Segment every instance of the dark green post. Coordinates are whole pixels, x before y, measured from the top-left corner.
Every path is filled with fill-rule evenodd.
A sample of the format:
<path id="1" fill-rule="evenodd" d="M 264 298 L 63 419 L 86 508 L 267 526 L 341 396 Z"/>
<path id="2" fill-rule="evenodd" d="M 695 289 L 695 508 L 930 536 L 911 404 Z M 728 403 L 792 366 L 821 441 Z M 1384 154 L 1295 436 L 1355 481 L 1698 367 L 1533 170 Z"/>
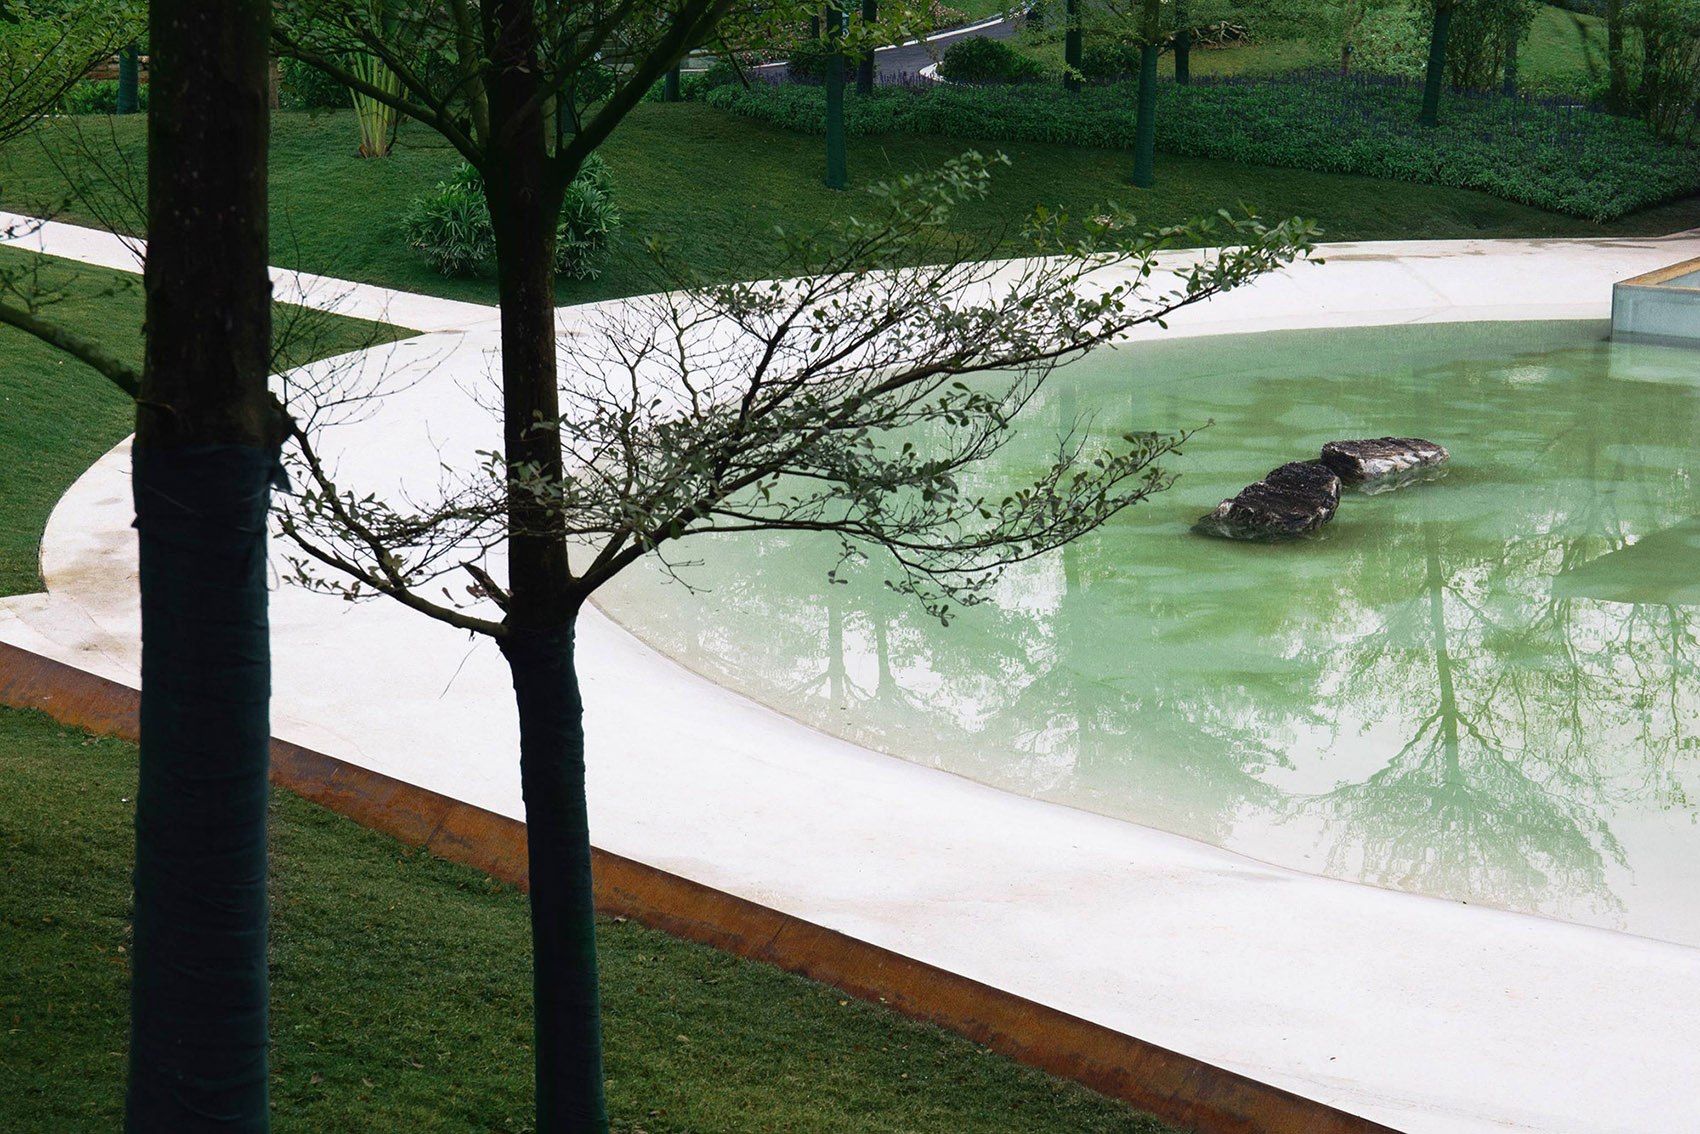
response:
<path id="1" fill-rule="evenodd" d="M 1426 70 L 1422 105 L 1419 117 L 1419 125 L 1432 128 L 1437 126 L 1439 101 L 1444 74 L 1447 33 L 1453 13 L 1453 4 L 1437 6 L 1432 27 L 1431 40 Z"/>
<path id="2" fill-rule="evenodd" d="M 1522 29 L 1513 22 L 1508 33 L 1506 49 L 1504 75 L 1501 92 L 1506 96 L 1514 96 L 1517 91 L 1518 69 L 1518 52 Z"/>
<path id="3" fill-rule="evenodd" d="M 680 66 L 676 64 L 667 73 L 664 79 L 663 101 L 669 103 L 681 102 L 680 76 Z"/>
<path id="4" fill-rule="evenodd" d="M 843 30 L 843 10 L 835 5 L 828 7 L 826 15 L 828 44 L 832 48 L 826 59 L 826 165 L 825 184 L 828 189 L 845 190 L 848 184 L 844 108 L 844 82 L 845 58 L 841 51 Z"/>
<path id="5" fill-rule="evenodd" d="M 1188 21 L 1184 0 L 1176 0 L 1175 9 L 1176 31 L 1174 43 L 1174 71 L 1176 83 L 1180 85 L 1187 85 L 1190 81 L 1190 59 L 1191 31 Z"/>
<path id="6" fill-rule="evenodd" d="M 118 83 L 116 113 L 122 115 L 133 114 L 139 111 L 139 46 L 133 42 L 119 51 Z"/>
<path id="7" fill-rule="evenodd" d="M 857 72 L 857 91 L 860 96 L 872 95 L 875 79 L 875 59 L 873 47 L 870 45 L 865 56 L 859 61 Z M 871 25 L 878 20 L 878 0 L 863 0 L 861 14 L 864 25 Z"/>
<path id="8" fill-rule="evenodd" d="M 1154 144 L 1157 76 L 1159 49 L 1157 44 L 1147 42 L 1141 49 L 1141 62 L 1138 86 L 1135 140 L 1135 159 L 1132 183 L 1135 187 L 1150 188 L 1154 182 Z"/>
<path id="9" fill-rule="evenodd" d="M 1073 92 L 1081 90 L 1081 81 L 1078 74 L 1082 62 L 1083 42 L 1083 33 L 1079 8 L 1079 0 L 1066 0 L 1065 62 L 1069 69 L 1064 78 L 1065 89 Z"/>
<path id="10" fill-rule="evenodd" d="M 1607 110 L 1613 114 L 1625 114 L 1629 106 L 1629 90 L 1628 75 L 1624 52 L 1623 15 L 1623 0 L 1608 0 L 1606 13 L 1607 19 L 1607 65 L 1608 77 Z"/>

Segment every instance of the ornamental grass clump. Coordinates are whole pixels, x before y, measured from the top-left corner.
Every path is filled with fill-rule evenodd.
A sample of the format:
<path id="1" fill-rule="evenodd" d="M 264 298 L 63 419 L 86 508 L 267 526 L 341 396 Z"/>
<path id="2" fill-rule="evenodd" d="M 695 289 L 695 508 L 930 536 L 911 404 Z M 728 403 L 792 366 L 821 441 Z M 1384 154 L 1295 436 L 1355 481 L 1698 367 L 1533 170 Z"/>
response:
<path id="1" fill-rule="evenodd" d="M 386 102 L 357 91 L 352 91 L 351 96 L 361 135 L 361 144 L 358 151 L 360 157 L 389 157 L 400 115 L 395 107 Z M 396 99 L 401 93 L 401 80 L 382 61 L 371 55 L 357 54 L 349 58 L 350 69 L 358 78 Z"/>
<path id="2" fill-rule="evenodd" d="M 495 238 L 481 176 L 470 164 L 462 162 L 428 197 L 416 199 L 401 219 L 408 245 L 423 252 L 430 267 L 446 277 L 476 276 L 495 260 Z M 556 236 L 555 267 L 558 274 L 578 281 L 598 278 L 608 251 L 609 240 L 621 223 L 605 161 L 592 153 L 565 191 Z"/>

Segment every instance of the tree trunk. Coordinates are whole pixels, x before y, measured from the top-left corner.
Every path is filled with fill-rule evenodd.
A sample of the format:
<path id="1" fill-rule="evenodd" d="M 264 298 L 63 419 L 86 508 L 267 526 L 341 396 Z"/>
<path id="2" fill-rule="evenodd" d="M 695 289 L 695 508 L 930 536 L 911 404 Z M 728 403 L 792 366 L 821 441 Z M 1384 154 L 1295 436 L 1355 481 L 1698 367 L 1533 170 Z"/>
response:
<path id="1" fill-rule="evenodd" d="M 574 665 L 573 622 L 563 626 L 541 630 L 515 628 L 501 646 L 511 668 L 520 721 L 522 782 L 527 822 L 536 1022 L 537 1128 L 539 1134 L 608 1131 L 603 1082 L 592 877 L 586 801 L 582 704 Z"/>
<path id="2" fill-rule="evenodd" d="M 1184 0 L 1176 0 L 1175 9 L 1176 32 L 1174 42 L 1174 71 L 1176 83 L 1180 85 L 1188 85 L 1190 81 L 1190 56 L 1191 34 L 1186 7 Z"/>
<path id="3" fill-rule="evenodd" d="M 123 115 L 138 113 L 139 107 L 139 46 L 133 42 L 121 49 L 119 53 L 118 84 L 116 102 L 116 114 Z"/>
<path id="4" fill-rule="evenodd" d="M 663 101 L 669 103 L 676 103 L 681 101 L 681 85 L 680 66 L 676 63 L 666 74 L 664 81 L 663 96 Z"/>
<path id="5" fill-rule="evenodd" d="M 1154 148 L 1157 72 L 1159 49 L 1155 43 L 1148 43 L 1141 48 L 1141 62 L 1137 93 L 1137 111 L 1135 135 L 1135 157 L 1132 184 L 1140 188 L 1150 188 L 1154 182 Z"/>
<path id="6" fill-rule="evenodd" d="M 844 83 L 845 57 L 839 49 L 842 43 L 842 8 L 829 4 L 826 14 L 826 38 L 833 50 L 827 57 L 827 70 L 825 82 L 826 106 L 826 169 L 824 181 L 826 187 L 834 191 L 848 188 L 846 136 L 844 114 Z"/>
<path id="7" fill-rule="evenodd" d="M 496 31 L 495 78 L 489 92 L 492 121 L 505 124 L 494 144 L 487 193 L 496 240 L 501 327 L 505 455 L 510 468 L 534 469 L 535 482 L 512 481 L 508 494 L 509 634 L 502 647 L 512 669 L 521 725 L 521 762 L 531 860 L 537 1134 L 606 1130 L 593 933 L 589 900 L 589 850 L 582 810 L 582 739 L 578 694 L 571 666 L 571 631 L 580 600 L 568 565 L 563 514 L 556 500 L 535 487 L 563 483 L 554 312 L 554 231 L 564 187 L 548 153 L 543 107 L 537 91 L 536 34 L 530 0 L 491 0 L 488 17 Z"/>
<path id="8" fill-rule="evenodd" d="M 1439 101 L 1444 73 L 1447 33 L 1453 14 L 1452 5 L 1436 8 L 1432 27 L 1430 48 L 1427 63 L 1422 104 L 1418 121 L 1420 125 L 1432 128 L 1437 126 Z"/>
<path id="9" fill-rule="evenodd" d="M 1614 114 L 1623 114 L 1628 110 L 1629 99 L 1627 66 L 1624 51 L 1623 18 L 1623 0 L 1608 0 L 1607 9 L 1608 110 Z"/>
<path id="10" fill-rule="evenodd" d="M 127 1129 L 137 1131 L 267 1130 L 266 825 L 270 684 L 265 520 L 284 427 L 265 390 L 271 349 L 266 206 L 268 4 L 252 0 L 213 5 L 190 0 L 156 0 L 149 6 L 152 56 L 145 354 L 132 463 L 142 602 L 142 710 L 137 805 Z"/>
<path id="11" fill-rule="evenodd" d="M 866 96 L 872 94 L 875 80 L 875 56 L 873 48 L 869 47 L 865 56 L 860 60 L 857 70 L 857 90 L 859 95 Z M 865 24 L 872 24 L 878 20 L 878 0 L 862 0 L 861 17 Z"/>
<path id="12" fill-rule="evenodd" d="M 1081 81 L 1079 71 L 1082 62 L 1083 44 L 1083 33 L 1079 8 L 1079 0 L 1066 0 L 1065 61 L 1068 69 L 1065 73 L 1064 81 L 1065 89 L 1075 93 L 1081 89 Z"/>
<path id="13" fill-rule="evenodd" d="M 1504 72 L 1502 86 L 1502 94 L 1508 97 L 1515 96 L 1517 91 L 1519 42 L 1522 29 L 1513 21 L 1507 31 Z"/>

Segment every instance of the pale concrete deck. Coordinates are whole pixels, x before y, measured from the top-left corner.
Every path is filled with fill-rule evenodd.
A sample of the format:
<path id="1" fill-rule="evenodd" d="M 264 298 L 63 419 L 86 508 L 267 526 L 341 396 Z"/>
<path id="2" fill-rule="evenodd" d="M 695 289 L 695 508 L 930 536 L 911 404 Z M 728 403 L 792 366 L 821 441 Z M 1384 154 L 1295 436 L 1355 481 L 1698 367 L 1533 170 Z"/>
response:
<path id="1" fill-rule="evenodd" d="M 1163 833 L 1015 796 L 836 741 L 689 673 L 592 611 L 581 623 L 594 837 L 598 845 L 1407 1131 L 1646 1131 L 1691 1128 L 1693 1084 L 1700 1081 L 1700 949 L 1301 875 Z M 387 603 L 353 605 L 283 586 L 274 592 L 275 733 L 338 757 L 509 815 L 520 815 L 512 698 L 496 651 Z M 1450 320 L 1607 318 L 1612 282 L 1700 253 L 1700 234 L 1662 240 L 1393 243 L 1332 246 L 1326 268 L 1300 267 L 1176 318 L 1170 334 Z M 140 665 L 126 446 L 119 446 L 77 483 L 55 511 L 42 552 L 49 593 L 0 602 L 0 638 L 133 685 Z M 417 447 L 403 423 L 429 412 L 457 445 L 481 443 L 493 427 L 469 422 L 460 380 L 479 376 L 495 347 L 494 311 L 355 288 L 355 311 L 437 332 L 384 350 L 391 366 L 418 366 L 424 380 L 399 398 L 344 467 L 393 476 Z M 50 229 L 39 238 L 60 255 L 120 258 L 113 238 Z M 315 303 L 339 288 L 321 280 Z"/>

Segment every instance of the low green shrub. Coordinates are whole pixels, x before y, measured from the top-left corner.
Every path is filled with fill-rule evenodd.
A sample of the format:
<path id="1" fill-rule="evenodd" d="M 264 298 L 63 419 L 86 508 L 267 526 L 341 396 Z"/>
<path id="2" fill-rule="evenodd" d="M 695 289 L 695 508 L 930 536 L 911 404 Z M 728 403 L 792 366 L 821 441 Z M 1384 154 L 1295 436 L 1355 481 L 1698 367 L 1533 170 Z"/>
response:
<path id="1" fill-rule="evenodd" d="M 60 100 L 60 112 L 70 115 L 115 114 L 117 109 L 118 83 L 112 80 L 89 80 L 76 83 L 67 90 Z M 145 84 L 138 87 L 138 109 L 145 110 L 148 105 L 148 88 Z"/>
<path id="2" fill-rule="evenodd" d="M 1119 81 L 1136 77 L 1140 67 L 1141 52 L 1139 46 L 1110 40 L 1086 41 L 1082 50 L 1079 70 L 1083 79 L 1089 82 L 1100 83 Z"/>
<path id="3" fill-rule="evenodd" d="M 338 109 L 351 107 L 350 93 L 347 87 L 314 68 L 297 60 L 285 58 L 279 61 L 280 76 L 279 103 L 281 108 L 295 110 Z"/>
<path id="4" fill-rule="evenodd" d="M 1700 149 L 1659 140 L 1644 123 L 1577 107 L 1485 94 L 1451 93 L 1443 103 L 1439 129 L 1417 127 L 1420 86 L 1392 79 L 1319 73 L 1276 80 L 1159 83 L 1156 148 L 1174 154 L 1473 189 L 1539 208 L 1601 222 L 1700 190 Z M 1072 95 L 1052 85 L 984 86 L 920 85 L 878 87 L 873 95 L 846 101 L 846 128 L 853 135 L 909 133 L 998 142 L 1045 142 L 1132 150 L 1135 96 L 1131 83 L 1091 87 Z M 815 87 L 759 85 L 721 88 L 707 94 L 707 104 L 801 132 L 820 133 L 824 122 L 822 95 Z"/>
<path id="5" fill-rule="evenodd" d="M 788 77 L 794 80 L 809 82 L 824 82 L 834 53 L 825 40 L 803 38 L 791 48 L 786 67 Z M 846 80 L 853 80 L 857 61 L 852 56 L 843 55 L 842 73 Z"/>
<path id="6" fill-rule="evenodd" d="M 1007 42 L 982 36 L 975 36 L 954 42 L 946 50 L 939 64 L 939 75 L 953 83 L 992 84 L 1006 84 L 1036 81 L 1045 78 L 1044 68 L 1039 62 L 1023 54 Z"/>
<path id="7" fill-rule="evenodd" d="M 429 196 L 415 200 L 402 218 L 402 228 L 409 245 L 422 252 L 430 266 L 444 276 L 475 276 L 494 260 L 495 242 L 486 196 L 478 172 L 463 162 Z M 555 254 L 556 273 L 577 280 L 595 279 L 600 273 L 610 239 L 621 223 L 605 162 L 593 153 L 564 193 Z"/>

